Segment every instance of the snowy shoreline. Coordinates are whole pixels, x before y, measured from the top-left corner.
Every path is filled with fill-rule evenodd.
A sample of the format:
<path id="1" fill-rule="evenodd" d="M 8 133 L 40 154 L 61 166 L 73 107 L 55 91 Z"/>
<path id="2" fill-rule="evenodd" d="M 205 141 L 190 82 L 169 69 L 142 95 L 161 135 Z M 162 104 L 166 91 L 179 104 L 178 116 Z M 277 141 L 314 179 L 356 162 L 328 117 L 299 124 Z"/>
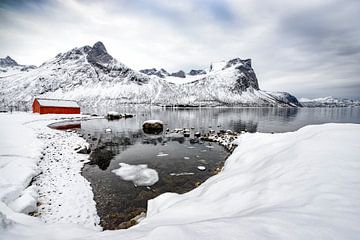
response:
<path id="1" fill-rule="evenodd" d="M 15 113 L 0 115 L 1 130 L 0 149 L 0 234 L 5 239 L 132 239 L 227 239 L 231 238 L 242 239 L 355 239 L 360 235 L 360 230 L 357 226 L 360 221 L 360 176 L 358 170 L 360 166 L 359 124 L 325 124 L 304 127 L 297 131 L 279 134 L 243 134 L 235 142 L 239 146 L 226 161 L 223 171 L 209 179 L 197 188 L 185 194 L 167 193 L 149 201 L 147 216 L 140 224 L 126 230 L 98 232 L 80 225 L 88 225 L 79 220 L 69 221 L 72 217 L 57 222 L 59 215 L 46 217 L 47 224 L 36 218 L 14 211 L 9 204 L 22 194 L 33 194 L 27 187 L 31 179 L 39 173 L 37 168 L 60 167 L 56 161 L 52 165 L 36 166 L 41 156 L 46 159 L 48 153 L 41 154 L 42 142 L 36 135 L 36 131 L 45 127 L 48 123 L 60 120 L 67 116 L 56 116 Z M 73 133 L 55 134 L 59 131 L 49 129 L 49 133 L 44 129 L 39 132 L 42 139 L 46 139 L 48 146 L 59 140 L 64 148 L 56 150 L 64 155 L 50 156 L 63 159 L 70 158 L 68 163 L 74 171 L 62 172 L 60 178 L 66 174 L 82 176 L 77 170 L 85 161 L 75 166 L 73 161 L 77 162 L 87 159 L 87 155 L 67 155 L 68 151 L 73 150 L 73 144 L 82 144 L 84 140 Z M 85 206 L 69 202 L 65 211 L 70 212 L 92 209 L 91 203 L 87 202 Z M 49 181 L 47 174 L 42 174 L 43 180 L 35 179 L 32 184 Z M 55 197 L 62 189 L 58 189 L 50 195 L 57 205 Z M 87 186 L 79 178 L 77 184 Z M 89 222 L 96 222 L 96 217 L 92 216 Z M 48 198 L 39 197 L 45 202 L 49 202 Z M 69 196 L 79 195 L 78 191 Z M 92 196 L 85 195 L 87 199 Z"/>
<path id="2" fill-rule="evenodd" d="M 66 120 L 86 120 L 91 118 L 89 116 L 79 115 L 40 115 L 21 113 L 15 113 L 8 115 L 1 115 L 0 119 L 6 121 L 2 123 L 9 126 L 9 130 L 3 134 L 7 135 L 12 134 L 14 138 L 6 144 L 13 145 L 13 150 L 1 149 L 1 156 L 5 156 L 13 159 L 9 160 L 2 158 L 0 172 L 3 177 L 1 180 L 1 201 L 8 205 L 13 211 L 26 214 L 31 213 L 45 223 L 75 223 L 96 230 L 101 230 L 92 191 L 90 184 L 81 174 L 81 170 L 83 166 L 88 160 L 88 155 L 78 154 L 73 150 L 77 147 L 87 145 L 86 141 L 73 132 L 61 131 L 49 128 L 48 125 Z M 16 147 L 18 141 L 26 138 L 29 142 L 32 152 L 28 153 L 25 150 L 23 154 L 15 154 L 21 146 Z M 13 179 L 6 174 L 10 170 L 23 173 L 16 177 L 17 183 L 11 186 Z M 15 128 L 11 128 L 10 120 L 19 120 Z M 16 156 L 16 164 L 12 162 Z M 19 127 L 25 130 L 19 131 Z M 26 161 L 26 159 L 32 159 L 32 161 Z"/>

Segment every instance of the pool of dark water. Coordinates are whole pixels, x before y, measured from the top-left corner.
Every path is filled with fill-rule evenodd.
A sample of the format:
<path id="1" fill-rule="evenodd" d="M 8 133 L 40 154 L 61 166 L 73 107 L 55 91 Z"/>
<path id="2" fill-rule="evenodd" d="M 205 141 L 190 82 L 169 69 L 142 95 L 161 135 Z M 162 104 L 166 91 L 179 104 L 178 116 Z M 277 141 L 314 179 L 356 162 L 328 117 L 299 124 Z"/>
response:
<path id="1" fill-rule="evenodd" d="M 179 133 L 163 133 L 156 135 L 145 134 L 137 123 L 136 118 L 111 121 L 104 119 L 98 119 L 83 121 L 77 128 L 78 133 L 86 139 L 91 148 L 90 163 L 85 165 L 82 172 L 83 176 L 91 183 L 97 205 L 97 210 L 103 229 L 117 229 L 127 227 L 125 223 L 142 212 L 146 212 L 147 201 L 163 193 L 168 192 L 184 193 L 194 188 L 218 171 L 222 166 L 229 153 L 222 147 L 215 143 L 204 142 L 193 136 L 196 129 L 192 129 L 190 137 L 185 137 Z M 149 168 L 156 170 L 160 180 L 151 186 L 136 186 L 130 181 L 125 181 L 111 171 L 120 168 L 119 163 L 124 163 L 132 165 L 147 164 Z M 201 165 L 206 170 L 198 170 Z M 111 128 L 111 132 L 104 131 Z M 165 123 L 165 129 L 169 126 Z M 67 123 L 74 126 L 74 123 Z"/>
<path id="2" fill-rule="evenodd" d="M 194 109 L 131 109 L 115 109 L 119 111 L 135 114 L 134 118 L 111 121 L 104 119 L 96 119 L 87 121 L 67 123 L 89 142 L 91 146 L 90 163 L 84 166 L 82 175 L 91 183 L 97 205 L 97 210 L 101 220 L 101 225 L 106 229 L 117 229 L 130 226 L 125 223 L 142 212 L 146 212 L 147 201 L 165 192 L 171 192 L 184 193 L 194 188 L 218 171 L 229 154 L 224 148 L 215 143 L 203 142 L 192 135 L 196 131 L 205 133 L 211 130 L 217 131 L 229 129 L 238 132 L 245 130 L 249 132 L 283 132 L 294 131 L 306 125 L 332 122 L 349 123 L 360 123 L 360 108 L 216 108 Z M 148 187 L 137 187 L 130 181 L 125 181 L 111 171 L 120 168 L 119 163 L 125 163 L 133 165 L 144 164 L 158 172 L 159 181 Z M 165 128 L 173 129 L 178 128 L 190 128 L 192 133 L 190 137 L 186 137 L 164 133 L 157 135 L 150 135 L 144 134 L 141 128 L 142 122 L 149 119 L 161 119 L 165 124 Z M 198 170 L 198 166 L 205 166 L 205 171 Z M 112 129 L 106 133 L 105 129 Z"/>

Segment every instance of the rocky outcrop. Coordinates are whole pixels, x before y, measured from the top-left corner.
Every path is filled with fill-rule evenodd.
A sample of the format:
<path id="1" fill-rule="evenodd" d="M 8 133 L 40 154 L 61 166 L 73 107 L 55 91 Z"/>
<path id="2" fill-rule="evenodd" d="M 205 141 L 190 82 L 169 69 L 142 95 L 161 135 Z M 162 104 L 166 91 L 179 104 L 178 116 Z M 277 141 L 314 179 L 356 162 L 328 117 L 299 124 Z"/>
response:
<path id="1" fill-rule="evenodd" d="M 204 70 L 193 70 L 195 69 L 191 70 L 188 74 L 192 76 L 199 75 L 207 74 L 206 73 L 206 71 Z"/>
<path id="2" fill-rule="evenodd" d="M 170 76 L 182 78 L 185 78 L 186 76 L 184 71 L 180 70 L 181 71 L 175 72 L 170 74 Z"/>
<path id="3" fill-rule="evenodd" d="M 4 58 L 0 58 L 0 67 L 6 67 L 19 66 L 19 65 L 15 60 L 8 56 Z"/>
<path id="4" fill-rule="evenodd" d="M 87 57 L 88 62 L 96 64 L 96 63 L 100 63 L 109 64 L 113 59 L 113 57 L 107 53 L 107 51 L 103 43 L 99 41 L 97 41 L 89 51 Z"/>
<path id="5" fill-rule="evenodd" d="M 138 72 L 140 72 L 147 75 L 152 75 L 162 78 L 164 78 L 171 75 L 166 71 L 166 70 L 162 68 L 159 70 L 156 69 L 156 68 L 153 68 L 149 69 L 143 69 Z"/>

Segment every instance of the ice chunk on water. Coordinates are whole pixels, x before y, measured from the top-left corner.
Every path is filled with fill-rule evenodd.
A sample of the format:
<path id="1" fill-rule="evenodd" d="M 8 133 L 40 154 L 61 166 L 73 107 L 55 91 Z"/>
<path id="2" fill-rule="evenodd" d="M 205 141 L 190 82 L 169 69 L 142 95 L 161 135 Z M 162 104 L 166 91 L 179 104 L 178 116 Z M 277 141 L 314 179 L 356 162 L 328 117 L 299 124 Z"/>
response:
<path id="1" fill-rule="evenodd" d="M 156 155 L 157 157 L 161 157 L 168 156 L 168 154 L 161 152 Z"/>
<path id="2" fill-rule="evenodd" d="M 112 170 L 112 172 L 121 177 L 123 180 L 128 181 L 132 181 L 134 185 L 139 186 L 150 186 L 155 184 L 159 179 L 157 171 L 153 169 L 148 168 L 147 164 L 133 165 L 128 164 L 124 163 L 118 163 L 121 167 L 117 169 Z"/>
<path id="3" fill-rule="evenodd" d="M 197 166 L 198 170 L 202 171 L 206 170 L 206 167 L 204 166 L 198 166 L 198 168 Z"/>

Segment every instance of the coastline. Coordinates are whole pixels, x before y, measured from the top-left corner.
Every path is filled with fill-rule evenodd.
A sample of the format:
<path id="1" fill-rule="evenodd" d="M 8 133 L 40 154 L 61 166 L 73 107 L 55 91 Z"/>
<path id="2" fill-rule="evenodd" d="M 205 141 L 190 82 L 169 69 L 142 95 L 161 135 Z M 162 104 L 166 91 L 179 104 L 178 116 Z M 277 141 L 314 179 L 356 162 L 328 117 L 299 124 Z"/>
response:
<path id="1" fill-rule="evenodd" d="M 357 206 L 360 197 L 355 186 L 349 188 L 350 184 L 360 184 L 360 180 L 356 170 L 359 165 L 358 159 L 360 154 L 356 140 L 360 133 L 360 124 L 324 124 L 303 127 L 299 131 L 277 134 L 258 133 L 241 135 L 236 142 L 240 147 L 236 148 L 230 157 L 226 160 L 224 170 L 210 178 L 196 189 L 184 194 L 167 193 L 149 201 L 147 217 L 137 225 L 127 230 L 98 232 L 88 229 L 76 224 L 64 224 L 58 223 L 44 224 L 36 218 L 14 212 L 4 201 L 0 205 L 1 230 L 5 239 L 17 238 L 42 239 L 61 239 L 80 238 L 95 239 L 107 237 L 113 239 L 122 237 L 126 239 L 140 239 L 144 238 L 159 239 L 169 238 L 182 239 L 192 236 L 204 239 L 226 239 L 230 237 L 265 239 L 270 233 L 276 239 L 292 238 L 301 239 L 311 237 L 352 239 L 360 233 L 355 224 L 359 222 L 360 210 Z M 25 125 L 32 128 L 27 137 L 35 139 L 34 127 L 45 123 L 59 120 L 60 116 L 53 117 L 28 114 L 30 118 L 26 121 L 42 120 Z M 41 156 L 40 148 L 31 151 L 34 156 Z M 319 225 L 313 223 L 312 219 L 321 225 L 324 232 L 315 231 Z M 18 142 L 12 142 L 14 149 L 22 149 Z M 297 229 L 295 234 L 287 229 Z M 13 119 L 8 120 L 14 125 Z M 8 130 L 8 134 L 14 133 Z M 57 235 L 53 234 L 62 231 Z"/>

